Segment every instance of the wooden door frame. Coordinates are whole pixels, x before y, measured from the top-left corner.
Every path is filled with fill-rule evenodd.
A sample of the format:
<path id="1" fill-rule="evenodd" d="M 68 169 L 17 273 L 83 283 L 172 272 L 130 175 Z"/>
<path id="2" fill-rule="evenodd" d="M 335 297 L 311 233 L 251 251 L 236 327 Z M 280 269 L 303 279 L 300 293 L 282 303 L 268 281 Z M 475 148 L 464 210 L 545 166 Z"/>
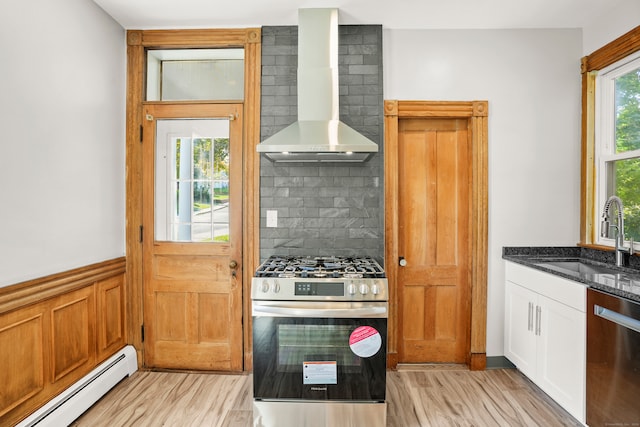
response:
<path id="1" fill-rule="evenodd" d="M 142 192 L 142 146 L 141 142 L 142 116 L 145 89 L 146 49 L 209 48 L 243 48 L 245 53 L 244 61 L 243 144 L 243 197 L 242 278 L 243 296 L 250 296 L 251 276 L 259 264 L 259 157 L 255 149 L 260 137 L 261 28 L 243 29 L 154 30 L 127 30 L 127 87 L 126 110 L 126 289 L 126 321 L 127 341 L 136 348 L 138 355 L 138 365 L 142 367 L 144 346 L 143 339 L 143 278 L 142 239 L 144 234 L 142 228 L 143 219 Z M 243 355 L 245 372 L 252 369 L 251 312 L 250 298 L 243 297 Z"/>
<path id="2" fill-rule="evenodd" d="M 398 286 L 397 282 L 398 238 L 399 219 L 398 214 L 399 191 L 398 184 L 398 121 L 404 118 L 434 118 L 465 119 L 469 120 L 469 132 L 472 159 L 470 216 L 471 226 L 470 259 L 471 308 L 470 337 L 468 363 L 471 370 L 483 370 L 486 366 L 486 317 L 487 287 L 488 185 L 488 101 L 412 101 L 388 100 L 384 102 L 385 130 L 384 164 L 385 190 L 385 270 L 388 278 L 390 295 L 389 306 L 388 367 L 395 368 L 398 363 Z"/>

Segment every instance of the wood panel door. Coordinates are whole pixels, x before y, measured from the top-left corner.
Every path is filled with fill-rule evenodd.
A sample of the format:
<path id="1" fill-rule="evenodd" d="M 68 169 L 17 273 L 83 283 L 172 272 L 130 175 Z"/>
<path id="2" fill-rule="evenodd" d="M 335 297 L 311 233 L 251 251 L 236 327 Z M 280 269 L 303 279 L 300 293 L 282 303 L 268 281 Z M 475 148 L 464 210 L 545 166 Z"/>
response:
<path id="1" fill-rule="evenodd" d="M 429 118 L 412 118 L 399 120 L 398 157 L 398 249 L 400 265 L 398 269 L 398 294 L 399 362 L 410 363 L 442 362 L 451 363 L 468 363 L 470 323 L 470 207 L 471 199 L 470 184 L 471 170 L 468 124 L 467 119 Z"/>
<path id="2" fill-rule="evenodd" d="M 146 104 L 143 109 L 143 247 L 145 366 L 157 368 L 237 371 L 242 369 L 242 165 L 242 106 L 238 104 Z"/>

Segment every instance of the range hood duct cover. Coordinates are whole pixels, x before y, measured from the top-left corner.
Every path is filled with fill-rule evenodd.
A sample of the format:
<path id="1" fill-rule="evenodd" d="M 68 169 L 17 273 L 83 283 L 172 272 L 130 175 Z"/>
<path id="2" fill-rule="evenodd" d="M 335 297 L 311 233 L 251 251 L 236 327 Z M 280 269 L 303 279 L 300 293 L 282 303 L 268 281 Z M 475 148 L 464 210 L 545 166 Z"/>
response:
<path id="1" fill-rule="evenodd" d="M 362 162 L 367 160 L 378 151 L 378 145 L 347 125 L 339 121 L 338 39 L 338 9 L 299 9 L 298 40 L 298 121 L 290 125 L 257 145 L 257 151 L 274 162 Z"/>

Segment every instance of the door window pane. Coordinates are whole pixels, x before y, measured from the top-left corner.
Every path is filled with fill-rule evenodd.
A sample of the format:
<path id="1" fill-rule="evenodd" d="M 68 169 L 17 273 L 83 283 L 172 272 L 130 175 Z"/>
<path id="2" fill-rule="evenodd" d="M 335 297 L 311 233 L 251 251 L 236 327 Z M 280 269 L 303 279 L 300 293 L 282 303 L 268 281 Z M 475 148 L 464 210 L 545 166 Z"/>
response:
<path id="1" fill-rule="evenodd" d="M 225 119 L 219 120 L 157 120 L 156 149 L 155 218 L 155 240 L 191 242 L 229 242 L 229 121 Z"/>

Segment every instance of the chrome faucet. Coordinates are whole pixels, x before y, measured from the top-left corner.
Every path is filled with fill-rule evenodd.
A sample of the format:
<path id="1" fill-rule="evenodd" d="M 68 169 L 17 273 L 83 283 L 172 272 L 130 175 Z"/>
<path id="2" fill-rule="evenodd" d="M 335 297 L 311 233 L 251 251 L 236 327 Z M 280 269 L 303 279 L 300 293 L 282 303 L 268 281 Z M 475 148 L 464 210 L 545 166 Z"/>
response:
<path id="1" fill-rule="evenodd" d="M 623 211 L 623 204 L 621 199 L 616 196 L 609 197 L 604 206 L 600 231 L 601 237 L 610 238 L 610 229 L 613 228 L 616 230 L 615 241 L 615 252 L 616 266 L 625 266 L 624 255 L 625 254 L 633 255 L 633 240 L 631 237 L 629 248 L 624 248 L 624 236 L 625 238 Z M 610 212 L 612 204 L 616 204 L 617 214 L 617 224 L 615 225 L 610 224 Z"/>

